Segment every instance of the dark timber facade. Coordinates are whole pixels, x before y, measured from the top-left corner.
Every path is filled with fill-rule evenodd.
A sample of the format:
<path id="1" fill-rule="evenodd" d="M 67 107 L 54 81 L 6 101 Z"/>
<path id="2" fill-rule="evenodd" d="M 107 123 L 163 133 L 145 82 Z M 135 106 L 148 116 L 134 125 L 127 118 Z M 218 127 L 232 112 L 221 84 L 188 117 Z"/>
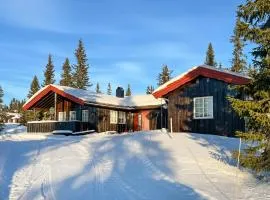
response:
<path id="1" fill-rule="evenodd" d="M 209 66 L 204 65 L 196 67 L 166 83 L 152 93 L 156 97 L 162 97 L 167 99 L 168 107 L 168 124 L 171 119 L 172 121 L 172 130 L 175 132 L 188 132 L 203 133 L 234 136 L 236 130 L 243 130 L 245 126 L 244 120 L 239 117 L 233 110 L 228 99 L 229 96 L 234 96 L 243 97 L 243 94 L 238 94 L 232 86 L 246 84 L 249 82 L 249 78 L 240 74 L 214 68 Z"/>
<path id="2" fill-rule="evenodd" d="M 138 106 L 136 107 L 112 105 L 99 103 L 89 102 L 81 100 L 78 96 L 71 95 L 57 88 L 62 86 L 50 85 L 41 90 L 23 106 L 25 110 L 33 110 L 36 112 L 40 111 L 45 115 L 47 115 L 47 119 L 43 120 L 37 119 L 37 121 L 27 122 L 27 132 L 51 132 L 55 130 L 70 130 L 74 132 L 77 132 L 89 130 L 94 130 L 98 132 L 112 131 L 121 132 L 148 130 L 160 129 L 161 125 L 160 118 L 160 105 L 154 105 Z M 119 97 L 108 97 L 113 99 L 111 100 L 119 99 Z M 153 97 L 155 103 L 159 102 Z M 117 116 L 112 119 L 112 115 Z M 163 113 L 164 116 L 167 114 Z"/>
<path id="3" fill-rule="evenodd" d="M 158 88 L 150 95 L 123 97 L 124 92 L 122 88 L 118 88 L 117 97 L 94 93 L 84 90 L 61 86 L 53 85 L 46 86 L 29 99 L 23 107 L 26 110 L 30 110 L 41 111 L 48 115 L 46 118 L 52 121 L 36 121 L 27 123 L 28 132 L 51 132 L 54 130 L 71 130 L 74 132 L 89 130 L 94 130 L 98 132 L 113 131 L 122 132 L 146 130 L 151 130 L 163 128 L 168 128 L 175 132 L 190 132 L 214 134 L 230 136 L 234 136 L 235 131 L 244 129 L 245 125 L 243 120 L 234 112 L 227 98 L 229 96 L 234 96 L 243 97 L 243 94 L 238 94 L 232 86 L 248 84 L 250 79 L 244 75 L 223 70 L 204 65 L 193 68 L 184 74 L 174 78 Z"/>
<path id="4" fill-rule="evenodd" d="M 173 131 L 180 132 L 185 132 L 206 133 L 232 136 L 236 130 L 244 130 L 244 120 L 240 119 L 237 115 L 232 109 L 227 97 L 237 95 L 237 93 L 232 89 L 231 85 L 223 81 L 218 80 L 210 78 L 203 77 L 199 77 L 179 88 L 178 88 L 164 96 L 168 99 L 168 118 L 172 118 Z M 206 97 L 210 96 L 213 97 L 213 117 L 209 119 L 194 119 L 194 98 L 201 97 Z"/>

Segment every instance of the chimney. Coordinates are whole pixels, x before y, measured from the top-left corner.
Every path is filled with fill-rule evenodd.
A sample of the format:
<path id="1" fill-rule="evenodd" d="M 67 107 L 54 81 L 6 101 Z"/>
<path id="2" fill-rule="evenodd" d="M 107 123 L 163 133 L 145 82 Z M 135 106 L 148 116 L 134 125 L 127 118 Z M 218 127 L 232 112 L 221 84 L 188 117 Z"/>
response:
<path id="1" fill-rule="evenodd" d="M 116 97 L 123 98 L 124 98 L 124 89 L 122 87 L 118 86 L 116 90 Z"/>

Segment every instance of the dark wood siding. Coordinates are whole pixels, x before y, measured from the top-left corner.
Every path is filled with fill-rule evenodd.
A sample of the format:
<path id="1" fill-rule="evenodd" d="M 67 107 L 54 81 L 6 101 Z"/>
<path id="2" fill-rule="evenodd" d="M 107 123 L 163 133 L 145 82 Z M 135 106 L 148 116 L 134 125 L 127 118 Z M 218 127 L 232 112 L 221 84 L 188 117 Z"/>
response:
<path id="1" fill-rule="evenodd" d="M 184 86 L 173 91 L 169 93 L 166 97 L 169 101 L 168 106 L 168 121 L 172 117 L 173 131 L 178 132 L 184 131 L 185 132 L 190 132 L 205 133 L 222 135 L 233 136 L 236 130 L 244 130 L 244 121 L 238 117 L 236 113 L 232 109 L 228 100 L 227 101 L 227 96 L 235 93 L 230 85 L 222 81 L 214 79 L 202 77 L 198 77 L 197 79 L 189 83 Z M 213 111 L 214 119 L 193 119 L 193 97 L 202 97 L 204 96 L 213 96 Z"/>
<path id="2" fill-rule="evenodd" d="M 138 113 L 145 112 L 146 110 L 147 116 L 147 121 L 149 121 L 149 126 L 147 126 L 151 130 L 160 128 L 160 108 L 156 109 L 150 109 L 127 110 L 115 108 L 110 108 L 101 106 L 91 105 L 80 105 L 71 101 L 63 96 L 57 95 L 56 110 L 56 116 L 53 120 L 59 120 L 58 118 L 59 112 L 66 112 L 66 121 L 62 122 L 50 122 L 46 123 L 42 122 L 31 123 L 28 124 L 28 132 L 51 132 L 54 130 L 68 130 L 77 131 L 94 130 L 98 132 L 113 131 L 121 132 L 134 131 L 134 120 Z M 126 124 L 110 124 L 110 110 L 121 111 L 126 113 Z M 54 93 L 50 93 L 50 94 L 46 96 L 37 103 L 43 105 L 42 110 L 46 112 L 52 107 L 54 106 Z M 82 110 L 88 110 L 88 122 L 82 122 Z M 70 115 L 69 111 L 76 111 L 76 118 L 77 122 L 69 121 Z M 50 104 L 42 101 L 48 96 L 50 96 Z M 163 113 L 163 122 L 166 119 L 164 111 Z"/>

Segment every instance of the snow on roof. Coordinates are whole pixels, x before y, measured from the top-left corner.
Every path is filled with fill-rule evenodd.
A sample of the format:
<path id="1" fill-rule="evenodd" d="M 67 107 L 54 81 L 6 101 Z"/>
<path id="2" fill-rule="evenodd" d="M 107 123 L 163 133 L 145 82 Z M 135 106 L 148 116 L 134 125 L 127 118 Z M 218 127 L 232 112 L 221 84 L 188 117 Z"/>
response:
<path id="1" fill-rule="evenodd" d="M 243 74 L 234 72 L 224 69 L 217 68 L 207 65 L 198 65 L 193 67 L 187 71 L 173 78 L 164 84 L 160 86 L 156 89 L 155 89 L 153 93 L 154 93 L 161 90 L 162 89 L 166 88 L 169 85 L 177 80 L 181 79 L 183 77 L 190 72 L 198 68 L 204 68 L 217 71 L 220 72 L 226 73 L 229 74 L 236 76 L 245 78 L 249 79 L 251 78 Z"/>
<path id="2" fill-rule="evenodd" d="M 53 87 L 54 87 L 63 92 L 82 100 L 83 101 L 87 104 L 87 103 L 92 104 L 98 104 L 112 106 L 127 108 L 146 107 L 159 106 L 165 103 L 163 99 L 157 99 L 152 95 L 151 94 L 147 95 L 137 95 L 120 98 L 115 96 L 98 93 L 88 90 L 79 89 L 65 86 L 53 85 L 49 85 Z M 50 86 L 46 86 L 40 90 L 31 97 L 25 104 L 26 105 L 45 89 Z"/>
<path id="3" fill-rule="evenodd" d="M 157 99 L 152 95 L 137 95 L 120 98 L 115 96 L 98 93 L 88 90 L 79 89 L 65 86 L 53 85 L 55 87 L 62 91 L 78 98 L 82 100 L 87 103 L 93 103 L 110 105 L 114 106 L 129 107 L 137 107 L 152 106 L 156 106 L 160 105 L 164 103 L 161 99 Z"/>

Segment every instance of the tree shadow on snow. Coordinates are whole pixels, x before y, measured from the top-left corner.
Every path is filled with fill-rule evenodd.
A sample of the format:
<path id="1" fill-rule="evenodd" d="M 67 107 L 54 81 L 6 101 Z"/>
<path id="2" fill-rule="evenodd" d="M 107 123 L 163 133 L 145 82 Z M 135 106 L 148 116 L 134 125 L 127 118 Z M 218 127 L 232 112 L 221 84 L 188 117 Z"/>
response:
<path id="1" fill-rule="evenodd" d="M 82 141 L 91 153 L 88 157 L 86 161 L 82 161 L 78 158 L 73 161 L 74 166 L 68 166 L 61 170 L 69 170 L 73 167 L 79 164 L 82 168 L 78 167 L 71 175 L 64 177 L 58 180 L 54 178 L 50 185 L 45 185 L 44 191 L 53 191 L 53 196 L 57 199 L 172 199 L 205 199 L 192 188 L 175 181 L 175 172 L 173 160 L 170 154 L 160 143 L 154 134 L 134 134 L 111 136 L 107 136 L 98 140 L 92 140 L 88 138 Z M 40 192 L 37 187 L 31 191 L 33 197 L 37 196 Z M 51 177 L 56 177 L 55 173 L 53 169 Z M 73 144 L 64 144 L 68 146 Z"/>
<path id="2" fill-rule="evenodd" d="M 36 166 L 34 166 L 39 158 L 39 157 L 45 149 L 48 150 L 48 149 L 52 151 L 62 145 L 64 146 L 79 141 L 65 140 L 47 140 L 43 139 L 39 140 L 12 140 L 6 139 L 8 140 L 0 140 L 0 150 L 1 148 L 0 155 L 0 199 L 2 200 L 13 198 L 9 195 L 11 195 L 11 188 L 16 192 L 16 190 L 20 190 L 22 187 L 26 186 L 26 190 L 30 189 L 31 183 L 26 179 L 20 181 L 22 182 L 13 182 L 13 180 L 20 172 L 27 173 L 31 178 L 32 174 L 31 168 Z M 19 196 L 19 198 L 22 198 L 24 196 Z"/>
<path id="3" fill-rule="evenodd" d="M 207 148 L 211 157 L 226 164 L 233 166 L 236 166 L 236 161 L 233 157 L 232 159 L 231 153 L 233 150 L 237 150 L 239 145 L 239 139 L 229 137 L 213 135 L 204 134 L 190 133 L 192 134 L 188 134 L 189 138 L 196 141 L 196 142 L 202 146 Z"/>

